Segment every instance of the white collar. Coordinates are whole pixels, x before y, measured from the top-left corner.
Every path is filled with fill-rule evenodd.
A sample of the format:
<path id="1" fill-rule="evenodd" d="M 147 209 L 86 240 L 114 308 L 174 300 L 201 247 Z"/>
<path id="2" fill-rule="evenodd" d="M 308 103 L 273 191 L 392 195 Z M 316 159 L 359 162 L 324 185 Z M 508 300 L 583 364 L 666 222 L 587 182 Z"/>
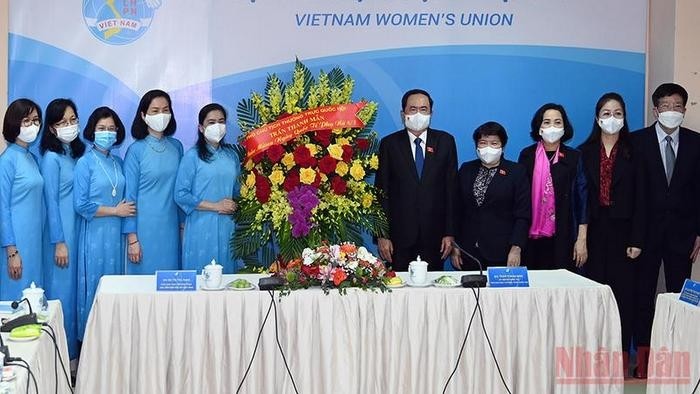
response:
<path id="1" fill-rule="evenodd" d="M 676 128 L 671 134 L 667 134 L 661 127 L 661 126 L 658 121 L 655 124 L 655 129 L 657 137 L 658 143 L 660 144 L 664 141 L 667 136 L 671 136 L 671 138 L 673 142 L 673 144 L 677 144 L 679 139 L 679 131 L 680 127 Z"/>
<path id="2" fill-rule="evenodd" d="M 419 135 L 417 137 L 407 129 L 406 130 L 411 144 L 414 144 L 415 138 L 420 138 L 422 143 L 425 144 L 427 141 L 427 129 L 424 131 Z"/>

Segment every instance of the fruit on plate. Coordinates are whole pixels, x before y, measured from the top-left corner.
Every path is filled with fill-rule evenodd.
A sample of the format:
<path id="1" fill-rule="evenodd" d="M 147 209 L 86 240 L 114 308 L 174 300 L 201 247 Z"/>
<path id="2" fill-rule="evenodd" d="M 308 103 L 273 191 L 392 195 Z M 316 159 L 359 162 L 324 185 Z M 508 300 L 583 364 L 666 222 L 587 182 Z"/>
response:
<path id="1" fill-rule="evenodd" d="M 403 282 L 401 278 L 397 276 L 389 278 L 386 282 L 386 284 L 392 286 L 398 286 L 402 284 Z"/>
<path id="2" fill-rule="evenodd" d="M 435 281 L 435 283 L 442 285 L 455 285 L 458 283 L 456 279 L 451 276 L 447 275 L 445 275 L 438 277 Z"/>
<path id="3" fill-rule="evenodd" d="M 251 287 L 251 283 L 248 280 L 240 278 L 238 279 L 233 280 L 235 281 L 230 282 L 228 286 L 232 288 L 247 288 Z"/>

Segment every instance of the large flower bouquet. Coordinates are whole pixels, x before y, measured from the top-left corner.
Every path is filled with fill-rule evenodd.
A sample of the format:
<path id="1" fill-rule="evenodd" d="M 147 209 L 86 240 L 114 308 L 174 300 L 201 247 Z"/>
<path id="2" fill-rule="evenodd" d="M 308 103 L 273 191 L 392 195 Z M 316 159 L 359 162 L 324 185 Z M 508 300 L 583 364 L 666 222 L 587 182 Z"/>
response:
<path id="1" fill-rule="evenodd" d="M 300 257 L 304 250 L 325 243 L 338 243 L 346 241 L 361 244 L 364 231 L 374 236 L 387 236 L 387 220 L 378 200 L 378 190 L 365 181 L 378 168 L 377 135 L 372 129 L 377 109 L 376 103 L 364 101 L 352 102 L 354 80 L 337 68 L 328 73 L 320 72 L 316 79 L 302 62 L 296 61 L 291 83 L 286 84 L 274 74 L 268 76 L 264 94 L 253 92 L 249 98 L 241 101 L 237 106 L 238 123 L 241 130 L 240 144 L 245 150 L 240 198 L 235 216 L 237 226 L 231 242 L 234 256 L 243 259 L 246 264 L 269 264 L 280 256 L 285 262 Z"/>
<path id="2" fill-rule="evenodd" d="M 385 281 L 389 278 L 395 276 L 394 272 L 387 269 L 382 261 L 374 256 L 364 247 L 358 247 L 351 243 L 344 243 L 339 245 L 323 245 L 314 249 L 306 248 L 302 252 L 301 257 L 287 262 L 276 262 L 270 267 L 274 274 L 284 279 L 286 283 L 283 294 L 293 290 L 315 286 L 320 286 L 327 294 L 330 289 L 337 288 L 341 294 L 345 293 L 347 288 L 354 287 L 365 289 L 387 291 Z"/>

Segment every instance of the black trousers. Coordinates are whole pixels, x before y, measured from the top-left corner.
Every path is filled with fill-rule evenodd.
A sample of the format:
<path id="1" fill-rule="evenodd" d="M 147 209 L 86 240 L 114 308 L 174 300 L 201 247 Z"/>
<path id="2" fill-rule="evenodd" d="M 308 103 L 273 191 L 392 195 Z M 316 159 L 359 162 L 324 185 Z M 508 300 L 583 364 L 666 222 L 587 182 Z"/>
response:
<path id="1" fill-rule="evenodd" d="M 529 270 L 546 269 L 556 269 L 560 268 L 556 261 L 555 244 L 555 238 L 551 237 L 551 238 L 528 239 L 527 246 L 523 258 L 523 263 Z"/>
<path id="2" fill-rule="evenodd" d="M 622 351 L 629 351 L 632 337 L 636 309 L 635 294 L 636 277 L 641 257 L 633 260 L 626 256 L 626 250 L 629 245 L 628 236 L 631 231 L 631 220 L 611 218 L 609 214 L 609 209 L 600 207 L 598 216 L 590 221 L 588 228 L 588 260 L 583 269 L 583 273 L 591 279 L 610 286 L 615 297 L 620 314 L 622 335 Z"/>
<path id="3" fill-rule="evenodd" d="M 441 245 L 441 239 L 437 241 L 422 241 L 420 239 L 412 245 L 400 247 L 394 244 L 394 251 L 392 255 L 392 261 L 391 266 L 396 271 L 407 271 L 410 262 L 415 260 L 419 255 L 423 261 L 428 261 L 428 271 L 442 271 L 444 266 L 444 261 L 441 257 L 440 249 Z"/>
<path id="4" fill-rule="evenodd" d="M 693 263 L 690 259 L 690 249 L 685 253 L 679 253 L 666 247 L 667 243 L 663 242 L 654 248 L 643 249 L 640 262 L 636 290 L 637 312 L 634 336 L 637 346 L 649 346 L 655 306 L 655 300 L 659 271 L 663 259 L 665 278 L 667 292 L 677 293 L 681 291 L 685 279 L 690 278 Z"/>

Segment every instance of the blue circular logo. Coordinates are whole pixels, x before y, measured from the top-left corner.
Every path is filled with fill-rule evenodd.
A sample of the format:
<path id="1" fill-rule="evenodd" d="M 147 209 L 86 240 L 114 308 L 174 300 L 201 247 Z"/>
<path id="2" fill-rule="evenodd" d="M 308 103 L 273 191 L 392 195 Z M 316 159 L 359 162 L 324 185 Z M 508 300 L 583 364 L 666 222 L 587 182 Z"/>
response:
<path id="1" fill-rule="evenodd" d="M 124 45 L 133 42 L 142 36 L 149 28 L 157 8 L 161 5 L 161 0 L 83 0 L 83 18 L 90 32 L 98 39 L 108 44 L 115 45 Z"/>

